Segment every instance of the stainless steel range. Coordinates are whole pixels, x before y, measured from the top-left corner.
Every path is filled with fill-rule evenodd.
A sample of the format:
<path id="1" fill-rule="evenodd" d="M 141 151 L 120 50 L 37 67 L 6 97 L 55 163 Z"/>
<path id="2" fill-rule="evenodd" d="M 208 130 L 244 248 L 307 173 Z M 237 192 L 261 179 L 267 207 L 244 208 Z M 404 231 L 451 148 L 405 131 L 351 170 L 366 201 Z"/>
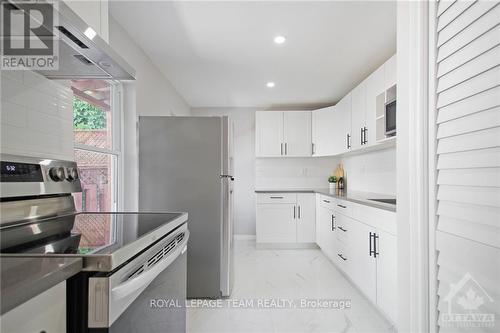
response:
<path id="1" fill-rule="evenodd" d="M 47 257 L 81 257 L 83 261 L 83 271 L 67 281 L 68 307 L 67 332 L 185 332 L 186 268 L 186 252 L 189 235 L 186 213 L 76 213 L 72 193 L 82 192 L 77 166 L 72 162 L 1 154 L 0 223 L 0 255 L 12 257 L 42 256 Z M 151 301 L 157 299 L 170 300 L 179 306 L 166 309 L 157 309 L 150 306 Z"/>

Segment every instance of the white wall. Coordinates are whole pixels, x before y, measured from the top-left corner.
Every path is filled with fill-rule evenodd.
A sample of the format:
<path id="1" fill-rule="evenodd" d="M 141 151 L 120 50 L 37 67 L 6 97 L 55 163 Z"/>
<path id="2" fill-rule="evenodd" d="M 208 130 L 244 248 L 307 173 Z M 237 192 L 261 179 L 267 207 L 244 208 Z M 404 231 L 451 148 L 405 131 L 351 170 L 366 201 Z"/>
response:
<path id="1" fill-rule="evenodd" d="M 190 107 L 178 93 L 169 81 L 158 69 L 149 58 L 122 27 L 110 16 L 109 21 L 109 38 L 110 44 L 136 71 L 136 81 L 124 82 L 123 97 L 123 108 L 124 112 L 123 119 L 124 132 L 123 145 L 123 161 L 124 185 L 123 190 L 124 196 L 122 209 L 132 211 L 138 210 L 138 160 L 136 124 L 137 116 L 144 115 L 187 115 L 191 114 Z"/>
<path id="2" fill-rule="evenodd" d="M 73 119 L 72 102 L 73 95 L 68 81 L 52 81 L 32 71 L 0 71 L 1 78 L 0 82 L 1 98 L 0 120 L 1 128 L 0 149 L 2 153 L 70 160 L 74 160 L 73 147 Z"/>
<path id="3" fill-rule="evenodd" d="M 234 234 L 255 235 L 255 197 L 254 193 L 255 185 L 255 108 L 192 108 L 192 114 L 197 116 L 224 115 L 228 115 L 234 123 L 234 174 L 235 178 L 234 189 Z"/>
<path id="4" fill-rule="evenodd" d="M 383 150 L 351 156 L 343 157 L 342 161 L 346 178 L 347 190 L 360 191 L 391 195 L 396 195 L 396 147 Z"/>

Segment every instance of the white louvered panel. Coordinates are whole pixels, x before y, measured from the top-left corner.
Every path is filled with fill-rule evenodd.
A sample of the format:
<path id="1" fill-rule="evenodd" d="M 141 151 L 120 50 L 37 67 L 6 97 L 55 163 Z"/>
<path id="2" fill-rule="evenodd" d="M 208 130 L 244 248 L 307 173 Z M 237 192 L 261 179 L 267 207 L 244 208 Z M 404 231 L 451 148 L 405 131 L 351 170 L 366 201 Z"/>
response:
<path id="1" fill-rule="evenodd" d="M 435 236 L 437 272 L 437 303 L 439 332 L 496 332 L 498 327 L 476 327 L 472 329 L 444 321 L 442 314 L 448 313 L 450 304 L 454 307 L 450 312 L 459 314 L 476 313 L 494 313 L 500 319 L 500 244 L 500 1 L 479 1 L 474 3 L 458 0 L 453 5 L 438 3 L 436 35 L 435 77 L 436 123 L 436 209 Z M 472 276 L 489 295 L 480 295 L 485 301 L 476 312 L 466 309 L 449 294 L 453 292 L 452 285 L 459 286 L 462 279 Z M 467 279 L 465 286 L 458 291 L 457 297 L 464 297 L 471 288 Z M 490 296 L 496 301 L 486 302 Z"/>
<path id="2" fill-rule="evenodd" d="M 443 154 L 439 154 L 437 162 L 437 168 L 440 169 L 463 168 L 472 168 L 495 167 L 500 167 L 500 148 L 489 148 L 491 149 L 486 149 L 467 151 L 453 153 Z"/>
<path id="3" fill-rule="evenodd" d="M 500 6 L 496 6 L 479 19 L 475 21 L 465 29 L 460 32 L 447 42 L 439 47 L 438 52 L 437 61 L 439 62 L 446 58 L 458 50 L 471 42 L 489 30 L 495 27 L 499 24 L 500 10 Z M 457 1 L 458 4 L 463 1 Z"/>
<path id="4" fill-rule="evenodd" d="M 437 228 L 438 230 L 466 238 L 472 238 L 483 244 L 500 248 L 500 226 L 480 225 L 464 220 L 440 216 Z"/>
<path id="5" fill-rule="evenodd" d="M 485 91 L 481 93 L 459 101 L 450 105 L 440 108 L 438 113 L 437 122 L 440 123 L 453 119 L 461 117 L 466 115 L 485 110 L 495 107 L 500 106 L 500 86 Z"/>
<path id="6" fill-rule="evenodd" d="M 455 102 L 497 86 L 500 85 L 500 68 L 498 66 L 469 79 L 458 85 L 439 93 L 437 103 L 437 107 L 439 108 Z"/>
<path id="7" fill-rule="evenodd" d="M 450 201 L 458 203 L 470 204 L 474 204 L 482 206 L 500 207 L 500 192 L 498 188 L 492 187 L 480 187 L 464 186 L 440 185 L 438 188 L 437 199 L 440 200 Z"/>
<path id="8" fill-rule="evenodd" d="M 477 57 L 443 76 L 439 78 L 436 91 L 441 92 L 467 80 L 500 64 L 500 46 L 498 46 Z"/>
<path id="9" fill-rule="evenodd" d="M 467 133 L 481 130 L 500 126 L 500 107 L 496 107 L 496 108 L 476 113 L 440 124 L 439 123 L 438 131 L 437 135 L 438 139 Z"/>
<path id="10" fill-rule="evenodd" d="M 438 177 L 437 181 L 438 185 L 451 185 L 474 186 L 496 187 L 500 187 L 500 168 L 472 168 L 468 169 L 455 169 L 439 170 Z"/>
<path id="11" fill-rule="evenodd" d="M 444 12 L 439 18 L 438 24 L 437 26 L 437 30 L 440 31 L 454 20 L 459 16 L 472 5 L 473 5 L 475 1 L 457 1 Z"/>
<path id="12" fill-rule="evenodd" d="M 438 2 L 437 16 L 443 15 L 442 14 L 452 5 L 457 1 L 455 0 L 442 0 Z"/>
<path id="13" fill-rule="evenodd" d="M 478 56 L 496 46 L 500 44 L 498 36 L 500 35 L 500 26 L 496 26 L 496 27 L 488 31 L 451 55 L 438 63 L 437 76 L 438 78 Z"/>
<path id="14" fill-rule="evenodd" d="M 439 31 L 438 37 L 438 41 L 437 45 L 439 46 L 443 44 L 455 35 L 464 29 L 495 6 L 499 4 L 493 1 L 481 0 L 476 2 L 471 6 L 465 10 L 462 14 L 457 17 L 445 27 Z"/>
<path id="15" fill-rule="evenodd" d="M 457 219 L 465 220 L 471 223 L 494 227 L 500 227 L 500 208 L 496 207 L 481 206 L 464 203 L 459 203 L 448 201 L 440 201 L 437 210 L 437 215 Z"/>
<path id="16" fill-rule="evenodd" d="M 444 153 L 470 150 L 487 148 L 491 148 L 500 146 L 500 127 L 495 127 L 497 128 L 488 129 L 465 134 L 456 136 L 439 139 L 438 144 L 437 152 L 440 154 Z"/>

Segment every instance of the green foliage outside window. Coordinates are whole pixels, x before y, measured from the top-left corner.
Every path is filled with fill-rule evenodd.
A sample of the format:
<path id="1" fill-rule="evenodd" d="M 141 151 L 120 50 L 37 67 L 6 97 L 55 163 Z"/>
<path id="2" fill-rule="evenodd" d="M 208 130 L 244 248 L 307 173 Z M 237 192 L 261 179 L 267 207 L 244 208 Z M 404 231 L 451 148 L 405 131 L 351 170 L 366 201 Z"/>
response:
<path id="1" fill-rule="evenodd" d="M 74 129 L 101 129 L 106 128 L 106 115 L 104 111 L 100 108 L 75 97 L 73 100 L 74 124 Z"/>

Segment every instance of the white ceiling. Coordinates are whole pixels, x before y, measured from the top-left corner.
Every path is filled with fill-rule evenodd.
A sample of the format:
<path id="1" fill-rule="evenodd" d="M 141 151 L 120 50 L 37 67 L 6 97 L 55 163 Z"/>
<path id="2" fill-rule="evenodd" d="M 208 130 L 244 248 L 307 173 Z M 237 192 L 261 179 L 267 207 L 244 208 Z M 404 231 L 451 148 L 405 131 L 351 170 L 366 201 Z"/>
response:
<path id="1" fill-rule="evenodd" d="M 110 10 L 112 15 L 131 35 L 192 107 L 247 106 L 271 107 L 269 106 L 318 105 L 336 102 L 359 82 L 394 53 L 396 49 L 396 2 L 354 1 L 275 1 L 190 2 L 182 1 L 111 1 Z M 288 39 L 284 45 L 274 45 L 273 38 L 277 35 L 284 35 Z M 274 81 L 277 85 L 271 89 L 266 87 L 267 81 Z"/>

